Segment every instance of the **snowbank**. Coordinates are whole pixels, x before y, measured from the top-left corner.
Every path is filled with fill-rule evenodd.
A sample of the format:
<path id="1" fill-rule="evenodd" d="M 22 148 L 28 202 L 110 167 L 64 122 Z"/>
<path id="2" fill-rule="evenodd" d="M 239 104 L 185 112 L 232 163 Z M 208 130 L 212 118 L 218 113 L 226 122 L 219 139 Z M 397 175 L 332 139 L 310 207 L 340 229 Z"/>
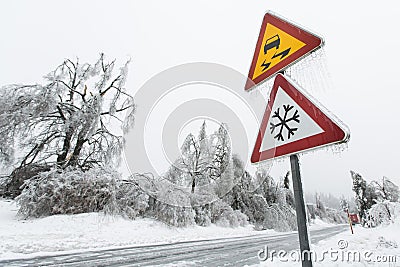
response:
<path id="1" fill-rule="evenodd" d="M 173 227 L 152 219 L 143 219 L 130 220 L 117 216 L 113 217 L 102 213 L 87 213 L 75 215 L 58 215 L 32 220 L 17 220 L 16 215 L 18 208 L 14 201 L 0 200 L 0 259 L 27 258 L 43 255 L 50 255 L 105 248 L 116 247 L 135 246 L 176 242 L 194 240 L 204 240 L 231 237 L 237 237 L 255 235 L 279 235 L 286 234 L 272 230 L 254 231 L 252 224 L 245 227 L 232 228 L 212 225 L 207 227 L 193 226 L 181 228 Z M 316 220 L 310 229 L 316 229 L 330 226 L 325 222 Z"/>
<path id="2" fill-rule="evenodd" d="M 310 223 L 312 228 L 315 229 L 319 229 L 327 227 L 332 226 L 332 224 L 322 220 L 323 219 L 321 219 L 317 217 L 316 219 L 312 219 Z"/>
<path id="3" fill-rule="evenodd" d="M 18 209 L 14 201 L 0 200 L 0 259 L 31 257 L 41 255 L 58 254 L 62 251 L 74 251 L 110 247 L 130 246 L 178 242 L 180 241 L 214 239 L 218 238 L 254 235 L 261 234 L 250 225 L 245 227 L 229 228 L 212 225 L 207 227 L 195 226 L 182 228 L 170 227 L 160 222 L 150 219 L 127 220 L 119 216 L 114 217 L 98 213 L 89 213 L 74 215 L 59 215 L 31 220 L 17 220 L 16 215 Z M 273 231 L 263 231 L 263 234 L 280 234 Z"/>

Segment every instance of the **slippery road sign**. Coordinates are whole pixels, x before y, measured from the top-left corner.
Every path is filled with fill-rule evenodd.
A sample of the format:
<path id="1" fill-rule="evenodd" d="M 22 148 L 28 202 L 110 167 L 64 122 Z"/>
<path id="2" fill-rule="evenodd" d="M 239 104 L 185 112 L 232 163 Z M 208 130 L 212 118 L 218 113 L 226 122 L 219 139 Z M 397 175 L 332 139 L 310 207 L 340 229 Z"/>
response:
<path id="1" fill-rule="evenodd" d="M 269 12 L 264 16 L 252 62 L 250 68 L 246 85 L 244 90 L 249 90 L 254 86 L 269 78 L 275 74 L 309 54 L 323 45 L 323 41 L 321 37 L 311 33 L 296 25 L 287 21 L 273 13 Z"/>

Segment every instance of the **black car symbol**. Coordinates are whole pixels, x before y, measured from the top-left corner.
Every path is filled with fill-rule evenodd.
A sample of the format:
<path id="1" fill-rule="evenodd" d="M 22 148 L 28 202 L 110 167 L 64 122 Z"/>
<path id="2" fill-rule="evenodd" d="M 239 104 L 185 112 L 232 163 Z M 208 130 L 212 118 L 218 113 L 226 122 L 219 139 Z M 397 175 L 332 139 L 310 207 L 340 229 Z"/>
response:
<path id="1" fill-rule="evenodd" d="M 265 44 L 264 49 L 264 54 L 267 54 L 267 51 L 272 48 L 279 49 L 280 41 L 279 35 L 275 35 L 275 36 L 268 38 Z"/>

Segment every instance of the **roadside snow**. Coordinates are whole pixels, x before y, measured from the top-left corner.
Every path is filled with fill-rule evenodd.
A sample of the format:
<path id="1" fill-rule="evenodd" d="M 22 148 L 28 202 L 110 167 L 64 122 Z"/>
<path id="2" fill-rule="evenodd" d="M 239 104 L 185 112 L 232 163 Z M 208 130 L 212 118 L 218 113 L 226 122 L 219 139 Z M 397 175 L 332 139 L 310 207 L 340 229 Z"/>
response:
<path id="1" fill-rule="evenodd" d="M 0 259 L 25 258 L 44 255 L 50 255 L 105 248 L 116 247 L 136 246 L 177 242 L 195 240 L 201 240 L 258 235 L 276 235 L 287 234 L 271 230 L 255 231 L 251 225 L 245 227 L 229 228 L 212 225 L 208 227 L 194 226 L 182 228 L 170 227 L 160 222 L 150 219 L 127 220 L 119 216 L 110 216 L 99 213 L 90 213 L 74 215 L 60 215 L 37 219 L 27 220 L 20 220 L 16 218 L 17 208 L 15 201 L 0 200 Z M 317 229 L 329 226 L 326 222 L 316 220 L 310 229 Z"/>
<path id="2" fill-rule="evenodd" d="M 30 220 L 17 220 L 16 215 L 18 209 L 14 201 L 0 200 L 0 259 L 21 258 L 59 253 L 63 251 L 74 251 L 110 247 L 131 246 L 178 242 L 180 241 L 212 239 L 230 237 L 236 237 L 263 234 L 273 235 L 282 234 L 271 230 L 261 232 L 253 230 L 252 226 L 233 228 L 226 228 L 213 225 L 206 227 L 194 226 L 183 228 L 170 227 L 160 222 L 150 219 L 127 220 L 119 216 L 112 217 L 99 213 L 93 213 L 73 215 L 60 215 Z"/>
<path id="3" fill-rule="evenodd" d="M 318 218 L 314 219 L 312 219 L 311 222 L 312 226 L 311 224 L 311 229 L 317 230 L 318 229 L 326 228 L 327 227 L 331 226 L 333 225 L 329 223 L 322 220 Z"/>
<path id="4" fill-rule="evenodd" d="M 313 263 L 313 267 L 324 266 L 332 267 L 345 266 L 388 266 L 392 267 L 396 266 L 400 266 L 400 220 L 397 220 L 395 223 L 375 228 L 364 228 L 358 225 L 354 227 L 354 234 L 351 234 L 350 230 L 339 234 L 326 240 L 323 240 L 314 245 L 311 245 L 311 250 L 316 259 Z M 270 258 L 263 262 L 255 266 L 300 266 L 301 264 L 295 260 L 299 253 L 288 252 L 284 257 L 283 253 L 281 259 L 276 257 L 272 259 Z"/>

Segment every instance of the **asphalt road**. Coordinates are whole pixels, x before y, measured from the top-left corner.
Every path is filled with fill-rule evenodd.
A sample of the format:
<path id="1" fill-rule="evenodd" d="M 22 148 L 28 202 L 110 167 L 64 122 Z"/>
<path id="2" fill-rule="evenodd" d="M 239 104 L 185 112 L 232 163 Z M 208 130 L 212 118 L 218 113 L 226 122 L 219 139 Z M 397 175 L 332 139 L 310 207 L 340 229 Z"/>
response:
<path id="1" fill-rule="evenodd" d="M 27 259 L 11 260 L 0 261 L 0 266 L 16 266 L 20 267 L 25 266 L 239 266 L 256 264 L 260 262 L 257 255 L 259 251 L 267 245 L 269 249 L 278 251 L 282 249 L 289 251 L 299 248 L 297 233 L 284 233 L 276 236 L 269 236 L 265 234 L 235 238 L 225 238 L 221 239 L 192 241 L 158 245 L 129 247 L 114 249 L 108 249 L 67 254 L 50 256 L 44 256 Z M 347 229 L 347 225 L 340 225 L 316 230 L 311 230 L 310 235 L 312 244 L 337 234 Z"/>

